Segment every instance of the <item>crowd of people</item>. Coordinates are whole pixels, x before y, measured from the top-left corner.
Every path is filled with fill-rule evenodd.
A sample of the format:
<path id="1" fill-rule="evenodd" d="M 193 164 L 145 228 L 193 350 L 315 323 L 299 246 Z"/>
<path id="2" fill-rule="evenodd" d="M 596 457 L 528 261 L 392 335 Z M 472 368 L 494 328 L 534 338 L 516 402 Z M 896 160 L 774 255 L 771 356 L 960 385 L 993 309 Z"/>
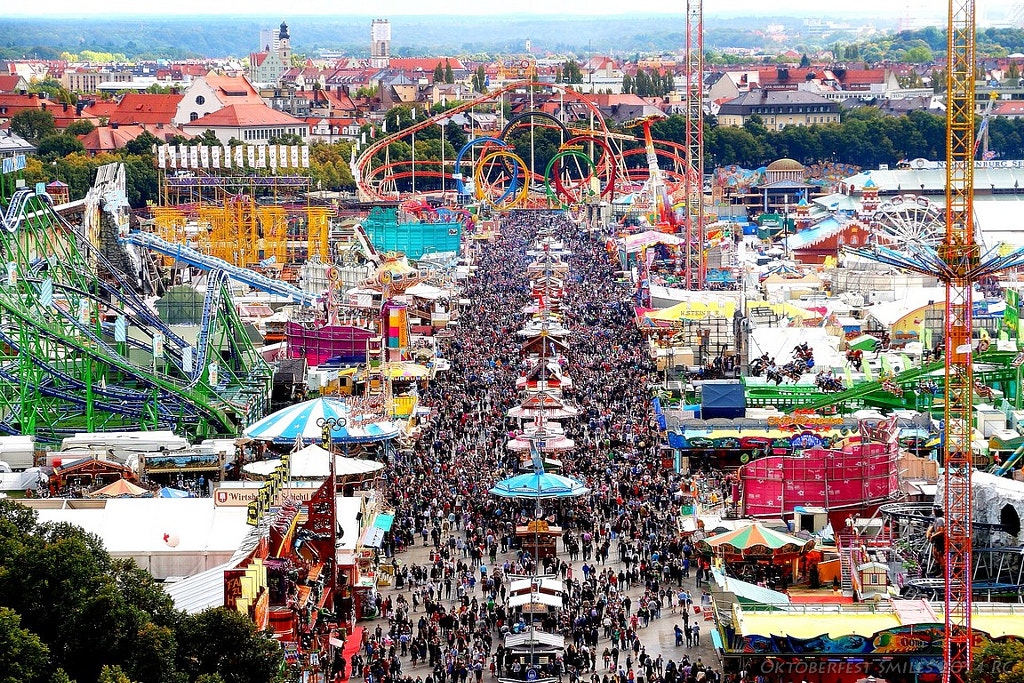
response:
<path id="1" fill-rule="evenodd" d="M 388 623 L 367 632 L 363 650 L 351 664 L 352 674 L 372 683 L 463 683 L 525 673 L 525 664 L 503 647 L 504 634 L 523 628 L 522 617 L 504 607 L 510 577 L 542 571 L 560 577 L 564 585 L 563 606 L 543 624 L 566 638 L 563 653 L 546 664 L 544 673 L 575 683 L 689 683 L 722 679 L 714 667 L 688 655 L 672 658 L 648 655 L 643 633 L 655 619 L 675 619 L 680 629 L 679 648 L 699 643 L 701 626 L 693 614 L 710 569 L 679 532 L 679 501 L 691 492 L 729 486 L 709 475 L 699 481 L 662 466 L 650 387 L 657 379 L 634 320 L 628 284 L 618 282 L 599 235 L 589 233 L 559 214 L 520 212 L 503 217 L 500 237 L 479 249 L 476 273 L 461 295 L 472 301 L 443 352 L 452 365 L 425 389 L 420 401 L 432 411 L 414 448 L 398 452 L 386 482 L 385 498 L 395 509 L 395 522 L 382 550 L 397 559 L 396 598 L 378 596 L 378 606 Z M 562 474 L 584 481 L 593 493 L 583 498 L 543 502 L 539 513 L 565 531 L 560 548 L 569 559 L 545 558 L 539 568 L 528 543 L 519 548 L 514 529 L 537 516 L 536 501 L 498 498 L 487 493 L 497 481 L 522 472 L 520 457 L 505 445 L 519 425 L 505 414 L 522 400 L 515 384 L 524 367 L 517 331 L 527 318 L 522 309 L 531 303 L 527 253 L 539 232 L 551 228 L 571 253 L 562 310 L 570 335 L 563 365 L 574 386 L 565 396 L 581 409 L 579 417 L 564 422 L 565 436 L 575 440 L 575 449 L 562 456 Z M 430 558 L 424 562 L 401 562 L 403 549 L 427 545 Z"/>

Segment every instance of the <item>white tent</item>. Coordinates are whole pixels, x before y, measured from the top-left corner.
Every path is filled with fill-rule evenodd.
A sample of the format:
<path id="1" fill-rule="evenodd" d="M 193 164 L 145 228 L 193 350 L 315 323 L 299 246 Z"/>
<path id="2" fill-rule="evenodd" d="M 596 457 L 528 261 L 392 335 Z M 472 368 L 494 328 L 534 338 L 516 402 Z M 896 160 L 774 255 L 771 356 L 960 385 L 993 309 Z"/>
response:
<path id="1" fill-rule="evenodd" d="M 330 473 L 330 454 L 320 446 L 313 444 L 291 454 L 291 477 L 298 479 L 326 479 Z M 353 458 L 335 455 L 335 476 L 345 476 L 369 474 L 383 469 L 384 465 L 376 461 Z M 261 476 L 270 476 L 281 463 L 281 459 L 271 459 L 247 464 L 242 468 L 246 473 Z"/>
<path id="2" fill-rule="evenodd" d="M 116 498 L 93 501 L 87 508 L 37 508 L 40 522 L 65 522 L 79 526 L 99 537 L 111 556 L 133 559 L 139 567 L 148 570 L 158 581 L 173 576 L 190 576 L 228 562 L 250 530 L 246 522 L 246 507 L 215 507 L 213 498 Z"/>

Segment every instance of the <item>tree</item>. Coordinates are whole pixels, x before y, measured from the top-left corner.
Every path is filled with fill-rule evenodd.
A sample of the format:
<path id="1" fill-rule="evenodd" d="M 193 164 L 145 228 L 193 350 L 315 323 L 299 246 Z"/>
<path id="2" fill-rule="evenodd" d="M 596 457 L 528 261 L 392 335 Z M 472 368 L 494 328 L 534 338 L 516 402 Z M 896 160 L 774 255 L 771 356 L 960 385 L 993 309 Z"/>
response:
<path id="1" fill-rule="evenodd" d="M 76 152 L 85 152 L 85 146 L 76 136 L 65 133 L 46 136 L 37 144 L 37 153 L 41 158 L 51 160 L 61 157 L 65 157 Z"/>
<path id="2" fill-rule="evenodd" d="M 269 682 L 275 679 L 283 655 L 279 644 L 264 634 L 258 632 L 251 620 L 236 611 L 223 608 L 213 608 L 185 618 L 180 631 L 178 670 L 187 674 L 191 681 L 204 674 L 217 674 L 227 683 L 252 683 Z"/>
<path id="3" fill-rule="evenodd" d="M 69 123 L 65 129 L 66 133 L 77 136 L 88 134 L 95 129 L 95 127 L 92 122 L 86 119 L 81 119 Z"/>
<path id="4" fill-rule="evenodd" d="M 21 618 L 18 613 L 6 607 L 0 607 L 0 683 L 28 683 L 39 680 L 45 680 L 44 675 L 48 657 L 48 649 L 36 634 L 21 627 Z"/>
<path id="5" fill-rule="evenodd" d="M 569 84 L 577 84 L 583 82 L 583 75 L 579 65 L 574 58 L 563 63 L 561 71 L 562 81 Z"/>
<path id="6" fill-rule="evenodd" d="M 453 70 L 450 63 L 449 59 L 445 59 L 444 75 L 444 82 L 447 84 L 454 84 L 455 80 Z"/>
<path id="7" fill-rule="evenodd" d="M 440 83 L 444 82 L 444 71 L 442 66 L 440 62 L 437 62 L 433 71 L 433 75 L 432 79 L 433 83 Z"/>
<path id="8" fill-rule="evenodd" d="M 799 68 L 811 68 L 811 61 L 808 55 L 805 52 L 800 59 Z"/>
<path id="9" fill-rule="evenodd" d="M 1024 643 L 1016 641 L 1002 643 L 990 643 L 982 651 L 979 656 L 975 656 L 973 669 L 969 678 L 976 683 L 1024 683 Z"/>
<path id="10" fill-rule="evenodd" d="M 144 130 L 141 134 L 126 143 L 123 150 L 126 154 L 135 155 L 143 155 L 152 157 L 152 150 L 154 145 L 161 145 L 161 140 L 148 131 Z"/>
<path id="11" fill-rule="evenodd" d="M 34 144 L 47 136 L 56 133 L 55 117 L 51 112 L 39 109 L 30 109 L 18 113 L 11 118 L 10 129 L 16 134 Z"/>
<path id="12" fill-rule="evenodd" d="M 623 77 L 621 89 L 623 94 L 630 94 L 634 91 L 634 86 L 632 77 L 627 73 L 623 75 Z"/>
<path id="13" fill-rule="evenodd" d="M 298 134 L 290 133 L 286 133 L 279 136 L 268 139 L 268 144 L 297 145 L 305 144 L 303 140 Z"/>
<path id="14" fill-rule="evenodd" d="M 480 64 L 477 68 L 472 78 L 472 85 L 475 92 L 482 94 L 487 94 L 487 78 L 485 68 L 483 64 Z"/>
<path id="15" fill-rule="evenodd" d="M 1009 85 L 1015 86 L 1021 74 L 1018 64 L 1014 61 L 1010 61 L 1007 68 L 1006 75 L 1006 79 Z"/>

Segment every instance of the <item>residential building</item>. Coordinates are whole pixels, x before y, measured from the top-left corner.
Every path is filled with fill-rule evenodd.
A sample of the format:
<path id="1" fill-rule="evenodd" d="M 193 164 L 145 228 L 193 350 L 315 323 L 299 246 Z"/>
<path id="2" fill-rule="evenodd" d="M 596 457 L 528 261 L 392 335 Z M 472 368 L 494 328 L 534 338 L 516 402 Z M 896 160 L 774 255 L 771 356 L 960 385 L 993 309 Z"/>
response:
<path id="1" fill-rule="evenodd" d="M 26 154 L 30 154 L 35 152 L 35 147 L 19 136 L 8 129 L 0 129 L 0 158 Z"/>
<path id="2" fill-rule="evenodd" d="M 27 92 L 28 87 L 28 83 L 25 78 L 17 74 L 5 75 L 0 73 L 0 93 L 20 93 Z"/>
<path id="3" fill-rule="evenodd" d="M 126 83 L 132 81 L 134 76 L 130 70 L 117 70 L 81 67 L 66 70 L 61 78 L 62 86 L 70 92 L 83 93 L 94 93 L 99 91 L 99 85 L 107 83 Z"/>
<path id="4" fill-rule="evenodd" d="M 368 123 L 367 119 L 345 118 L 333 118 L 312 117 L 305 119 L 309 129 L 309 141 L 331 143 L 342 141 L 349 141 L 353 142 L 359 139 L 363 125 Z"/>
<path id="5" fill-rule="evenodd" d="M 260 85 L 275 85 L 279 83 L 282 76 L 291 66 L 290 34 L 286 23 L 282 22 L 279 29 L 276 49 L 271 50 L 267 49 L 263 51 L 250 54 L 249 58 L 248 71 L 251 82 Z"/>
<path id="6" fill-rule="evenodd" d="M 828 99 L 816 94 L 803 91 L 768 91 L 756 89 L 720 105 L 718 113 L 718 124 L 725 126 L 743 126 L 751 116 L 757 115 L 768 129 L 777 131 L 791 125 L 800 126 L 835 123 L 839 123 L 841 106 L 839 102 Z"/>
<path id="7" fill-rule="evenodd" d="M 179 106 L 183 98 L 181 94 L 149 94 L 129 93 L 124 95 L 113 112 L 109 114 L 109 123 L 121 125 L 140 124 L 153 124 L 172 125 Z"/>
<path id="8" fill-rule="evenodd" d="M 225 76 L 210 73 L 193 81 L 192 85 L 184 92 L 173 120 L 174 125 L 181 126 L 232 104 L 264 104 L 263 100 L 250 82 L 243 76 Z"/>
<path id="9" fill-rule="evenodd" d="M 81 102 L 76 106 L 47 99 L 46 93 L 28 93 L 26 94 L 0 94 L 0 124 L 10 120 L 14 115 L 27 110 L 36 110 L 49 111 L 54 117 L 55 124 L 58 129 L 66 128 L 71 122 L 78 120 L 88 120 L 95 124 L 100 123 L 96 117 L 84 112 L 84 102 Z"/>
<path id="10" fill-rule="evenodd" d="M 213 131 L 219 141 L 226 146 L 233 139 L 254 145 L 267 144 L 272 139 L 289 134 L 299 136 L 304 142 L 309 136 L 308 124 L 304 121 L 261 104 L 232 104 L 183 125 L 182 130 L 191 135 L 200 135 L 209 130 Z"/>

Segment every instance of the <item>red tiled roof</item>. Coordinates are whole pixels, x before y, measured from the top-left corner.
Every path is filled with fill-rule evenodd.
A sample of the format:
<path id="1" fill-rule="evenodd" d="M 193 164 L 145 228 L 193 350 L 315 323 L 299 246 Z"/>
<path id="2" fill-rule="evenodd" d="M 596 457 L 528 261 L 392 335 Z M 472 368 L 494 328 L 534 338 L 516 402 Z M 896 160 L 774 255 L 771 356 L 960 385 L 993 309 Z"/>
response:
<path id="1" fill-rule="evenodd" d="M 171 124 L 183 95 L 179 94 L 163 94 L 129 93 L 124 95 L 115 112 L 110 115 L 109 122 L 121 124 Z"/>
<path id="2" fill-rule="evenodd" d="M 263 62 L 266 58 L 269 53 L 265 52 L 260 52 L 258 53 L 250 53 L 250 64 L 257 66 L 261 66 Z"/>
<path id="3" fill-rule="evenodd" d="M 389 68 L 397 70 L 433 72 L 439 63 L 443 69 L 447 61 L 453 70 L 465 68 L 457 58 L 442 58 L 391 58 L 389 64 Z"/>
<path id="4" fill-rule="evenodd" d="M 305 122 L 282 112 L 277 111 L 261 103 L 259 104 L 232 104 L 190 122 L 185 126 L 192 127 L 236 127 L 282 125 L 305 125 Z"/>
<path id="5" fill-rule="evenodd" d="M 0 75 L 0 93 L 13 93 L 21 79 L 18 75 Z"/>
<path id="6" fill-rule="evenodd" d="M 54 116 L 56 128 L 64 128 L 73 121 L 83 120 L 97 121 L 96 117 L 88 113 L 78 114 L 74 105 L 69 105 L 51 100 L 40 98 L 32 93 L 24 95 L 18 94 L 0 93 L 0 109 L 6 112 L 0 115 L 8 119 L 23 111 L 38 109 L 48 111 Z"/>
<path id="7" fill-rule="evenodd" d="M 88 133 L 79 137 L 87 151 L 93 154 L 112 151 L 121 148 L 147 131 L 165 142 L 176 135 L 181 135 L 187 138 L 191 137 L 172 125 L 159 127 L 152 125 L 126 125 L 115 127 L 110 126 L 98 127 Z"/>
<path id="8" fill-rule="evenodd" d="M 225 76 L 213 74 L 207 74 L 205 78 L 208 85 L 217 92 L 218 96 L 227 104 L 242 104 L 246 103 L 263 104 L 263 100 L 249 81 L 243 76 Z"/>
<path id="9" fill-rule="evenodd" d="M 110 117 L 118 108 L 118 102 L 114 100 L 98 100 L 84 108 L 83 113 L 98 117 Z"/>

